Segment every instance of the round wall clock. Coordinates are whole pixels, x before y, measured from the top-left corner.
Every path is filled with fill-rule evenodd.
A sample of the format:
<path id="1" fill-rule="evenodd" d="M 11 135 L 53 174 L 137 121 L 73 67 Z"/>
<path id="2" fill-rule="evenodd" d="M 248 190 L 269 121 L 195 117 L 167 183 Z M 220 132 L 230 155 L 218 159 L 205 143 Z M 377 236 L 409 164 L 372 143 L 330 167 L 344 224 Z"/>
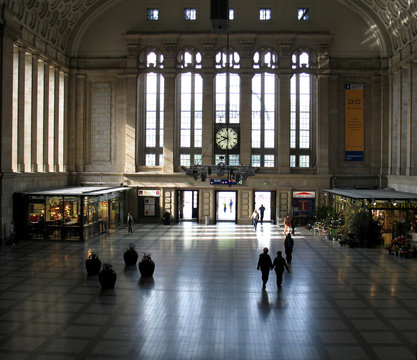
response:
<path id="1" fill-rule="evenodd" d="M 234 129 L 230 128 L 221 128 L 216 134 L 216 143 L 221 149 L 226 150 L 230 150 L 234 148 L 238 143 L 238 134 Z"/>

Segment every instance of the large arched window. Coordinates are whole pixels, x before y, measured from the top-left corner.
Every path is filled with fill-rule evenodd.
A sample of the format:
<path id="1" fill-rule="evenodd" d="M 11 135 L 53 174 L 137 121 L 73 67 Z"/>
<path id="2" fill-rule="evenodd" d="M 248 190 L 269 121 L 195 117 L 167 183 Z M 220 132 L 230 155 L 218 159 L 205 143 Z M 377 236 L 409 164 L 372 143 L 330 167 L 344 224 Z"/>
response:
<path id="1" fill-rule="evenodd" d="M 290 94 L 290 167 L 311 167 L 312 163 L 312 138 L 311 134 L 312 126 L 312 76 L 309 71 L 311 61 L 309 51 L 301 50 L 293 53 L 292 58 L 292 68 L 295 74 L 291 77 Z"/>
<path id="2" fill-rule="evenodd" d="M 229 49 L 225 49 L 215 55 L 215 67 L 220 71 L 216 74 L 215 81 L 215 139 L 220 136 L 221 140 L 221 134 L 226 134 L 225 129 L 231 129 L 239 138 L 240 126 L 240 75 L 232 71 L 240 68 L 240 57 L 238 53 Z M 232 165 L 240 165 L 239 153 L 240 151 L 239 141 L 237 140 L 236 144 L 224 147 L 219 146 L 219 142 L 215 142 L 215 159 L 216 163 L 223 162 Z"/>
<path id="3" fill-rule="evenodd" d="M 145 128 L 144 153 L 145 157 L 144 161 L 146 166 L 162 166 L 163 164 L 164 127 L 164 80 L 163 75 L 150 69 L 159 69 L 163 68 L 163 55 L 156 51 L 149 51 L 146 56 L 146 67 L 151 70 L 150 72 L 146 73 L 144 82 L 145 88 Z"/>
<path id="4" fill-rule="evenodd" d="M 179 84 L 178 89 L 180 89 L 179 99 L 180 137 L 180 166 L 186 166 L 201 164 L 202 158 L 201 150 L 202 146 L 202 119 L 203 83 L 201 75 L 194 71 L 201 68 L 202 55 L 198 52 L 193 50 L 185 50 L 178 55 L 178 67 L 182 69 L 190 69 L 190 71 L 179 74 Z"/>
<path id="5" fill-rule="evenodd" d="M 252 79 L 252 95 L 251 132 L 251 145 L 252 151 L 251 160 L 252 166 L 272 167 L 276 166 L 276 133 L 275 129 L 276 107 L 276 75 L 267 71 L 277 68 L 277 57 L 275 53 L 269 50 L 262 50 L 256 52 L 253 57 L 253 67 L 257 73 L 255 73 Z"/>

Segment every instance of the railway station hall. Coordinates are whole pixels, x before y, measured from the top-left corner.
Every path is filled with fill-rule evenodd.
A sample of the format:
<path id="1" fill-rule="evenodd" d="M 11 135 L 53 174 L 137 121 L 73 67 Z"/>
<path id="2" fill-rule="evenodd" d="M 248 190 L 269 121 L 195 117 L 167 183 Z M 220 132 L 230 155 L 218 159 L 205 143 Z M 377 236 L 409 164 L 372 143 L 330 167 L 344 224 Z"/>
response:
<path id="1" fill-rule="evenodd" d="M 413 0 L 187 0 L 0 0 L 0 358 L 6 360 L 201 360 L 222 359 L 255 360 L 417 360 L 417 2 Z"/>

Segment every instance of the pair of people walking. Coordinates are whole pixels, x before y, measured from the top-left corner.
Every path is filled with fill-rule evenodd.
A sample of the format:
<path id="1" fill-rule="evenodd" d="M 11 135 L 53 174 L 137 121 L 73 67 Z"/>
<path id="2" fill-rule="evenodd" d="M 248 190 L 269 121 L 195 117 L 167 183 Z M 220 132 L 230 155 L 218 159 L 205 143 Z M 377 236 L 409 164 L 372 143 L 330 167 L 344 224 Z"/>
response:
<path id="1" fill-rule="evenodd" d="M 277 287 L 280 289 L 282 284 L 282 276 L 285 269 L 290 272 L 289 268 L 286 261 L 282 256 L 282 252 L 280 251 L 277 252 L 277 256 L 272 263 L 270 255 L 268 254 L 269 250 L 267 247 L 265 247 L 262 254 L 259 255 L 258 265 L 257 266 L 257 270 L 260 270 L 262 273 L 263 289 L 265 289 L 269 278 L 269 274 L 270 270 L 275 270 L 276 274 Z"/>

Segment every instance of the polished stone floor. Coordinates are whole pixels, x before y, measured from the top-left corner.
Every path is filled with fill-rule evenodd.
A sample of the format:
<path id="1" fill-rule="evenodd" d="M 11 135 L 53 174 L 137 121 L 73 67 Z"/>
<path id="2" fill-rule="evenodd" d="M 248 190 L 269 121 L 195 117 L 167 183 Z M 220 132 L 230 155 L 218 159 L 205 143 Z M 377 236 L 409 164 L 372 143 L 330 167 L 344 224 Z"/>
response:
<path id="1" fill-rule="evenodd" d="M 401 360 L 416 359 L 417 327 L 417 259 L 406 259 L 388 255 L 381 249 L 352 249 L 340 247 L 331 241 L 303 230 L 296 234 L 291 273 L 285 273 L 282 290 L 277 290 L 275 273 L 271 272 L 266 291 L 262 290 L 261 273 L 256 270 L 258 255 L 264 246 L 270 247 L 272 256 L 283 247 L 282 228 L 269 224 L 260 225 L 256 233 L 251 226 L 241 226 L 228 223 L 207 226 L 190 223 L 169 226 L 145 224 L 135 225 L 133 234 L 128 234 L 125 227 L 83 243 L 67 242 L 25 241 L 14 247 L 2 247 L 0 253 L 0 359 L 36 360 L 87 359 L 294 359 L 298 360 L 331 359 L 374 359 Z M 98 253 L 103 262 L 111 262 L 117 271 L 118 279 L 114 290 L 101 291 L 97 276 L 87 278 L 84 263 L 89 248 Z M 137 268 L 125 268 L 122 255 L 129 242 L 134 242 L 139 253 L 149 251 L 157 264 L 153 280 L 142 280 Z"/>

